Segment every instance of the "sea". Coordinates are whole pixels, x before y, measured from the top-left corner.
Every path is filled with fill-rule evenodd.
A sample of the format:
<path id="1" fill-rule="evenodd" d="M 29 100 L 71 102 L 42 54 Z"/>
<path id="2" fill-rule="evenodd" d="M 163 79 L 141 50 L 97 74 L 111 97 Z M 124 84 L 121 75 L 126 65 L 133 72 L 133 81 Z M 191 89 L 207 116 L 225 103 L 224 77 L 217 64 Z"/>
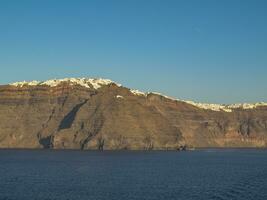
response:
<path id="1" fill-rule="evenodd" d="M 67 150 L 10 150 L 4 149 L 0 151 L 0 200 L 122 200 L 267 200 L 267 150 L 261 149 L 202 149 L 191 151 L 177 152 L 179 151 L 89 151 Z"/>

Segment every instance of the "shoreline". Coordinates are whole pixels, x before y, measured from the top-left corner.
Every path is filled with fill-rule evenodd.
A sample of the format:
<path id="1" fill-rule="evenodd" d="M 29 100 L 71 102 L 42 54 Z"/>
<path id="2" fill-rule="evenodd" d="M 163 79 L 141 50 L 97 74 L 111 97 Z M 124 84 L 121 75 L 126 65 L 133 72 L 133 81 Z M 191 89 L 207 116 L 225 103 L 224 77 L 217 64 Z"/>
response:
<path id="1" fill-rule="evenodd" d="M 70 151 L 89 152 L 190 152 L 194 151 L 211 150 L 220 150 L 224 151 L 233 150 L 267 150 L 267 147 L 200 147 L 198 148 L 183 150 L 167 149 L 169 150 L 163 149 L 155 149 L 151 150 L 139 149 L 106 149 L 102 150 L 94 149 L 57 149 L 49 148 L 51 149 L 39 148 L 0 148 L 0 151 L 9 151 L 7 150 L 16 151 L 45 151 L 49 152 L 56 151 Z"/>

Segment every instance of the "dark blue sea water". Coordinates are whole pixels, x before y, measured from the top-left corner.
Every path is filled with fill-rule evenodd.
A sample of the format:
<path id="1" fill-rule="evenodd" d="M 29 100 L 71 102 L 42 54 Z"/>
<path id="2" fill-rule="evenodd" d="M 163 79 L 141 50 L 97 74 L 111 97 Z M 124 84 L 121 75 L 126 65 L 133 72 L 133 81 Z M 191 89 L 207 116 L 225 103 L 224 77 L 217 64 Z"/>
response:
<path id="1" fill-rule="evenodd" d="M 138 200 L 170 200 L 168 199 L 183 200 L 232 200 L 267 200 L 267 150 L 237 150 L 233 149 L 229 150 L 208 149 L 187 152 L 157 151 L 146 152 L 138 151 L 106 151 L 102 152 L 90 151 L 63 151 L 41 150 L 0 150 L 0 199 L 39 200 L 65 200 L 69 199 L 78 200 L 129 200 L 133 199 Z"/>

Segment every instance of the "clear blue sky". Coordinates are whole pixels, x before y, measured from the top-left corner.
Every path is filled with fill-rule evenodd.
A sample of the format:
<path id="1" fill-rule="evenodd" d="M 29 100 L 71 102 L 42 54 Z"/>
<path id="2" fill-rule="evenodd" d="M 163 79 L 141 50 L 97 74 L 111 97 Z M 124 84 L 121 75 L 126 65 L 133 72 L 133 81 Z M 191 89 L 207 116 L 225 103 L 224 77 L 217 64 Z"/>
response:
<path id="1" fill-rule="evenodd" d="M 44 80 L 52 78 L 75 77 L 98 77 L 109 78 L 126 86 L 145 91 L 156 91 L 178 98 L 206 102 L 222 103 L 267 101 L 267 0 L 261 0 L 141 0 L 82 0 L 0 0 L 0 84 L 21 80 Z"/>

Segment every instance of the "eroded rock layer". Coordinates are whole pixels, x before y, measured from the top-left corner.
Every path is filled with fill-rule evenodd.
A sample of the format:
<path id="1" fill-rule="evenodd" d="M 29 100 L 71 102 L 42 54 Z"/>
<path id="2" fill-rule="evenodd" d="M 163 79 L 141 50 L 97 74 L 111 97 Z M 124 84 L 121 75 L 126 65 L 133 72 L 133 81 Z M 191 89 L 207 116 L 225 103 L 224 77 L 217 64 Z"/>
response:
<path id="1" fill-rule="evenodd" d="M 241 106 L 231 106 L 224 110 L 205 109 L 192 103 L 176 100 L 154 93 L 144 94 L 121 86 L 110 81 L 104 81 L 98 82 L 94 80 L 90 82 L 83 80 L 80 85 L 68 80 L 64 80 L 52 85 L 39 83 L 29 84 L 24 83 L 0 86 L 0 148 L 36 148 L 77 149 L 147 149 L 176 149 L 183 145 L 195 147 L 266 147 L 267 135 L 267 106 L 263 104 L 256 104 L 260 106 L 252 106 L 246 109 Z"/>

